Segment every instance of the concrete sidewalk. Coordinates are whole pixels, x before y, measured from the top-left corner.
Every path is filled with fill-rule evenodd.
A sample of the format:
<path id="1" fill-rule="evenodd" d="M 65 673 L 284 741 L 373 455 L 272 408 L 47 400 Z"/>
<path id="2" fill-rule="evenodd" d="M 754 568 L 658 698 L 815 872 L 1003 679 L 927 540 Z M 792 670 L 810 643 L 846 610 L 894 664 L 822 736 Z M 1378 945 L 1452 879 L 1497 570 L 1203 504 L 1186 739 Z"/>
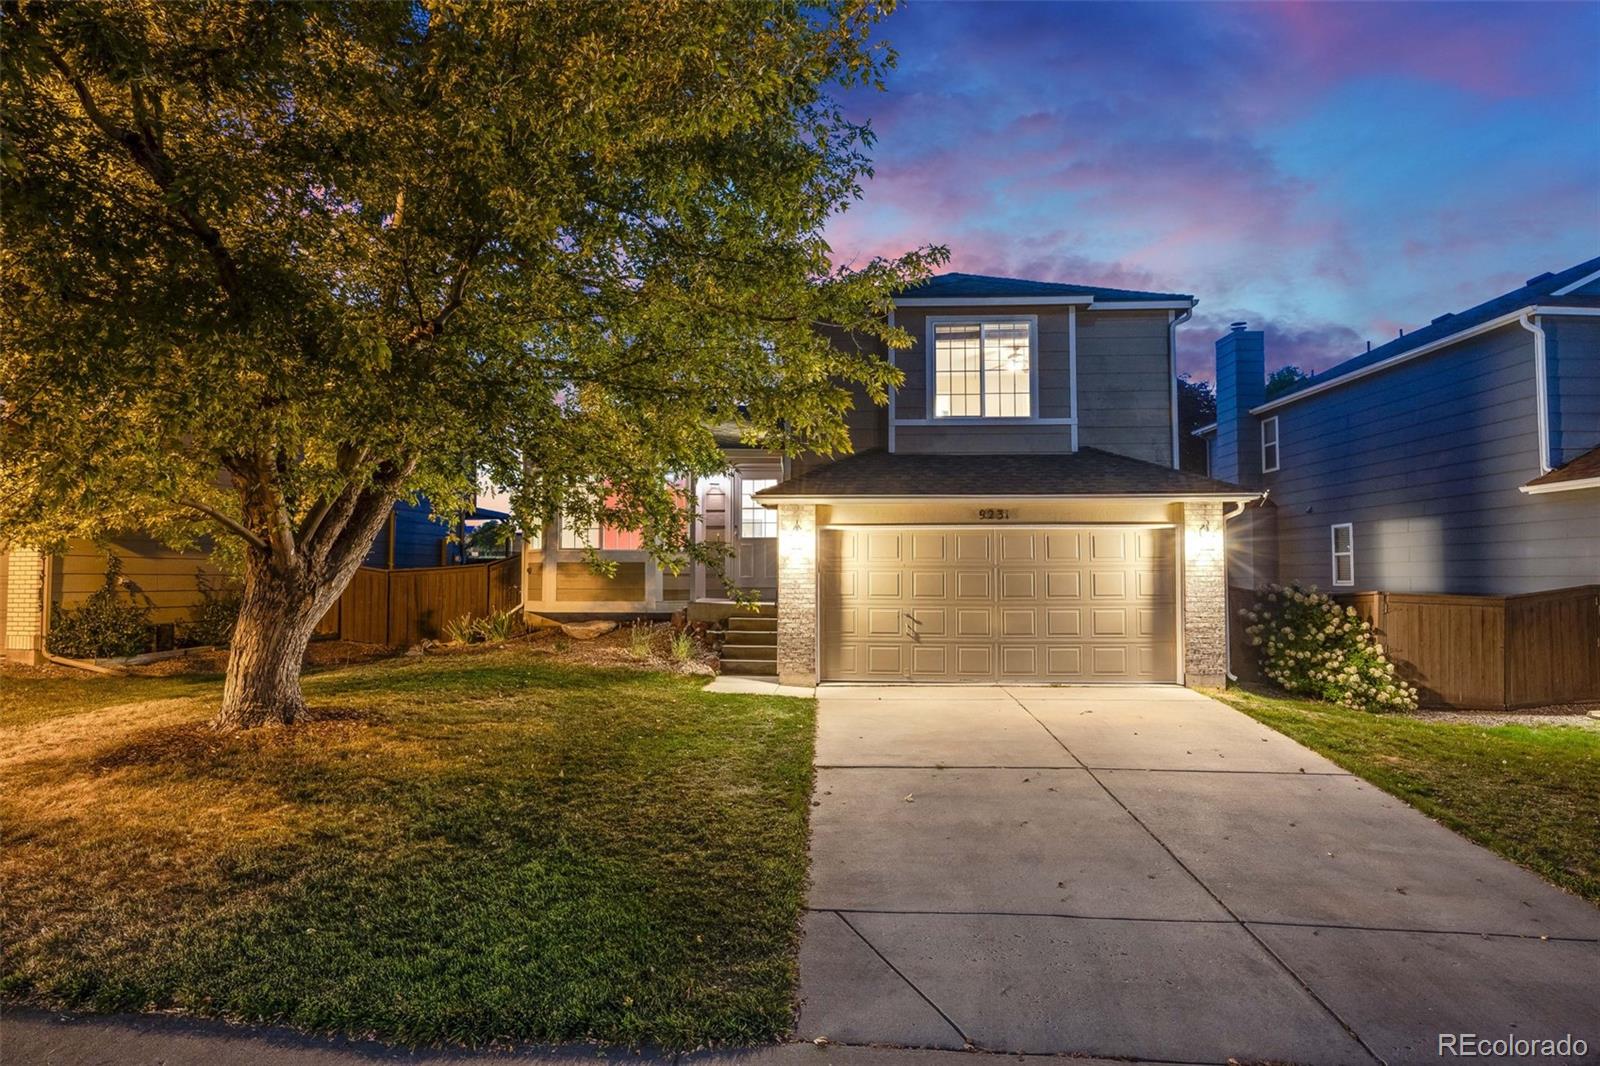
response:
<path id="1" fill-rule="evenodd" d="M 223 1023 L 159 1015 L 76 1017 L 29 1010 L 7 1010 L 0 1018 L 0 1061 L 9 1066 L 357 1066 L 361 1064 L 410 1063 L 419 1066 L 572 1066 L 577 1063 L 612 1063 L 625 1066 L 938 1066 L 970 1061 L 972 1056 L 959 1052 L 805 1044 L 790 1044 L 736 1051 L 707 1051 L 684 1054 L 632 1051 L 585 1046 L 506 1049 L 485 1051 L 405 1049 L 368 1042 L 312 1037 L 281 1028 L 229 1026 Z M 1129 1066 L 1078 1059 L 1073 1066 Z"/>
<path id="2" fill-rule="evenodd" d="M 1178 688 L 822 687 L 820 698 L 811 905 L 802 957 L 801 1038 L 1037 1054 L 1069 1054 L 1177 1062 L 1438 1063 L 1438 1033 L 1584 1038 L 1590 1062 L 1600 1061 L 1600 911 L 1468 842 L 1306 749 L 1209 698 Z"/>

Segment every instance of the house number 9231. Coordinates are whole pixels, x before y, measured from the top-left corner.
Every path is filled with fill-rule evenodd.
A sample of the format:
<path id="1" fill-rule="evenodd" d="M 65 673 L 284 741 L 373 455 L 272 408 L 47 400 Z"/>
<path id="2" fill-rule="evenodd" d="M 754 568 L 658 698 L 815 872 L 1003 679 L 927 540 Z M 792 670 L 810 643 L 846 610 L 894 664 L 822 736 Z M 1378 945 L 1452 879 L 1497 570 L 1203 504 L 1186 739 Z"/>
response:
<path id="1" fill-rule="evenodd" d="M 991 521 L 1000 521 L 1009 520 L 1012 516 L 1011 510 L 1007 508 L 980 508 L 977 513 L 980 520 Z"/>

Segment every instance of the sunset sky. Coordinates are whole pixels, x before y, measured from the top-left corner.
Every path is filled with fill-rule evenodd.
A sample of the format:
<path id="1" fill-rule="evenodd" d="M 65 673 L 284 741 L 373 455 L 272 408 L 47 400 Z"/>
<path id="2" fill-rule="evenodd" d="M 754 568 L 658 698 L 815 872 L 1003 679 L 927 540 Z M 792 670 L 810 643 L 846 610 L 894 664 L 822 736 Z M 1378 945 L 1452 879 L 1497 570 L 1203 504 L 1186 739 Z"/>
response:
<path id="1" fill-rule="evenodd" d="M 1323 368 L 1396 334 L 1600 252 L 1600 4 L 1075 4 L 947 3 L 910 0 L 880 30 L 900 56 L 885 92 L 852 91 L 845 99 L 851 115 L 872 120 L 876 173 L 863 198 L 828 229 L 837 260 L 848 263 L 930 242 L 949 245 L 952 270 L 1195 293 L 1201 304 L 1181 335 L 1181 368 L 1209 378 L 1211 341 L 1237 318 L 1268 330 L 1268 364 Z"/>

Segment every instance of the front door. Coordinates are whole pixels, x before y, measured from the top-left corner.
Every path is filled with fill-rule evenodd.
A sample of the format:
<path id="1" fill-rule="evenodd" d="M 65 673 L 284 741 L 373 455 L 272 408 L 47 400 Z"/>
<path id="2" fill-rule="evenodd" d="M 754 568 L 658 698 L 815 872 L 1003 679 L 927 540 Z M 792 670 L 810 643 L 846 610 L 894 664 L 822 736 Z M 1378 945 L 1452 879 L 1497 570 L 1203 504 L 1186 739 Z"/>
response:
<path id="1" fill-rule="evenodd" d="M 763 600 L 775 600 L 777 580 L 777 511 L 766 507 L 754 498 L 754 494 L 777 483 L 779 471 L 762 469 L 737 470 L 734 481 L 734 505 L 731 509 L 736 582 L 741 589 L 757 592 Z"/>

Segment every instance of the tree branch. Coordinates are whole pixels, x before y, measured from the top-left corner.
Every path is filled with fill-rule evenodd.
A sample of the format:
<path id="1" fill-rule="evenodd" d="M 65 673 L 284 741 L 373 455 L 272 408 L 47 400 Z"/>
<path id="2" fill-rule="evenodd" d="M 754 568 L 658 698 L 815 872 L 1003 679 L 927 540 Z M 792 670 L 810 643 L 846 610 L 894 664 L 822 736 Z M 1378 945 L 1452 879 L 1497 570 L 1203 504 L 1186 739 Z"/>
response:
<path id="1" fill-rule="evenodd" d="M 271 552 L 271 546 L 263 539 L 232 518 L 217 510 L 197 501 L 186 499 L 179 501 L 181 506 L 205 515 L 213 519 L 229 531 L 243 539 L 253 547 L 264 552 Z"/>

